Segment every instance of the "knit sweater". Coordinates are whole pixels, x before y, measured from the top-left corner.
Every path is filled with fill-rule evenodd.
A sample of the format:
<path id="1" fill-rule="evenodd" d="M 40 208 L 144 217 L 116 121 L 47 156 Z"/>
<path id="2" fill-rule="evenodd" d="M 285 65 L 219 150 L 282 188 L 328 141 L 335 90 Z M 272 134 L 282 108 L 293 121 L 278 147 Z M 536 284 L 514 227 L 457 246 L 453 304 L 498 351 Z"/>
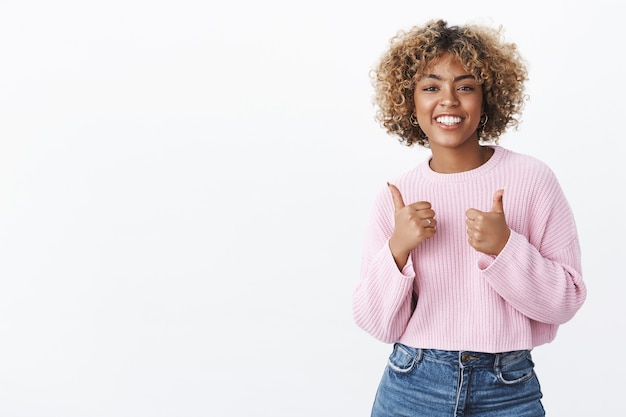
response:
<path id="1" fill-rule="evenodd" d="M 394 206 L 389 189 L 385 186 L 375 198 L 364 244 L 360 278 L 353 295 L 353 314 L 356 324 L 377 339 L 386 343 L 400 342 L 413 347 L 449 350 L 463 350 L 492 353 L 533 348 L 554 340 L 559 326 L 572 318 L 586 299 L 586 289 L 582 277 L 580 247 L 573 213 L 552 170 L 536 158 L 493 145 L 494 153 L 485 164 L 473 170 L 448 174 L 436 173 L 429 168 L 429 159 L 392 181 L 400 190 L 407 205 L 419 201 L 430 201 L 437 221 L 436 234 L 411 251 L 407 264 L 400 272 L 394 261 L 388 243 L 394 227 Z M 465 211 L 470 208 L 490 212 L 494 193 L 504 187 L 503 204 L 505 218 L 511 232 L 505 247 L 497 257 L 475 251 L 468 243 Z"/>

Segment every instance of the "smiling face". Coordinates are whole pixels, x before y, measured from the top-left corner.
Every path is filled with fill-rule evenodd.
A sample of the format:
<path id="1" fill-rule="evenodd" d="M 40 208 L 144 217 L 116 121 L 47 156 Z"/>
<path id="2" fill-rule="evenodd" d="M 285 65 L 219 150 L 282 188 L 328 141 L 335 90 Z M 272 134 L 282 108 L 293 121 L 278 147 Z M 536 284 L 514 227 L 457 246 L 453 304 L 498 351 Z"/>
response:
<path id="1" fill-rule="evenodd" d="M 475 149 L 478 145 L 478 138 L 477 129 L 482 111 L 483 98 L 481 86 L 472 74 L 468 73 L 457 59 L 449 55 L 444 55 L 430 66 L 416 81 L 414 95 L 415 115 L 421 128 L 428 137 L 430 148 L 434 152 L 442 148 L 450 149 L 463 148 Z"/>

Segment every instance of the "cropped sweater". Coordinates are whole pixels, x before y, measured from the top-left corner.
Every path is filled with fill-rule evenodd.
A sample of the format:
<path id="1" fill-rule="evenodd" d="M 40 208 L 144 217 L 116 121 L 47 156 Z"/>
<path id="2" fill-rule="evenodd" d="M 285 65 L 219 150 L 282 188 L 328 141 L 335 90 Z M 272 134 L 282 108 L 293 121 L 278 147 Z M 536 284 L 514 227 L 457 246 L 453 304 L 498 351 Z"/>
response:
<path id="1" fill-rule="evenodd" d="M 430 201 L 437 221 L 437 233 L 410 252 L 409 260 L 401 271 L 396 266 L 388 244 L 394 225 L 394 207 L 389 189 L 385 185 L 375 198 L 369 224 L 366 231 L 360 277 L 353 294 L 353 316 L 357 325 L 377 339 L 386 343 L 399 342 L 413 347 L 449 350 L 463 350 L 493 353 L 532 348 L 553 341 L 559 326 L 572 318 L 586 299 L 586 289 L 582 277 L 580 247 L 573 213 L 552 170 L 536 158 L 493 145 L 494 153 L 485 164 L 473 170 L 448 174 L 436 173 L 429 168 L 429 159 L 391 182 L 399 188 L 407 205 L 419 201 Z M 503 203 L 505 218 L 511 232 L 505 247 L 497 257 L 475 251 L 467 242 L 465 211 L 470 208 L 490 212 L 494 193 L 504 187 Z"/>

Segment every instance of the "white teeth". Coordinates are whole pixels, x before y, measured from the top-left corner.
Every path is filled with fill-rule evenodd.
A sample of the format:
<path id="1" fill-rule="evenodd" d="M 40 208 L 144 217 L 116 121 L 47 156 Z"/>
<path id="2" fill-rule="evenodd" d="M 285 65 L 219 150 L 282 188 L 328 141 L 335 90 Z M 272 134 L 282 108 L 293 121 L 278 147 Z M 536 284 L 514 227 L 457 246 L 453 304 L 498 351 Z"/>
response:
<path id="1" fill-rule="evenodd" d="M 453 125 L 461 122 L 462 120 L 460 117 L 444 116 L 436 118 L 437 122 L 447 125 Z"/>

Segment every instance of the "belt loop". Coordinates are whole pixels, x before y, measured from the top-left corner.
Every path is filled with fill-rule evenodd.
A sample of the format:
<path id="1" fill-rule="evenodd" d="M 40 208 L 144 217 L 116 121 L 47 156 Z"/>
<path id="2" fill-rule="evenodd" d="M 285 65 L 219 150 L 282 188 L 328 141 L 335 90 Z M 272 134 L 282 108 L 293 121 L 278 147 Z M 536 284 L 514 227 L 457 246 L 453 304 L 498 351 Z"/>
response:
<path id="1" fill-rule="evenodd" d="M 494 363 L 494 370 L 498 373 L 501 367 L 501 363 L 502 353 L 497 353 L 495 354 Z"/>
<path id="2" fill-rule="evenodd" d="M 420 348 L 417 348 L 416 355 L 416 363 L 421 363 L 422 360 L 424 355 L 424 349 Z"/>

